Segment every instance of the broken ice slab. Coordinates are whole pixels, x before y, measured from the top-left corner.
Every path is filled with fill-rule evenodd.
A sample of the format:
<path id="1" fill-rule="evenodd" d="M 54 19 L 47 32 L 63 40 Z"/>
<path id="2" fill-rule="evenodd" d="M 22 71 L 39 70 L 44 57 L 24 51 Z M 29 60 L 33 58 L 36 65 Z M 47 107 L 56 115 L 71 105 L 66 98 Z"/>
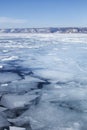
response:
<path id="1" fill-rule="evenodd" d="M 58 71 L 52 70 L 44 69 L 42 70 L 34 70 L 34 75 L 37 76 L 41 77 L 41 78 L 49 80 L 51 82 L 55 82 L 53 83 L 60 81 L 64 82 L 62 81 L 66 82 L 69 81 L 73 79 L 73 74 L 72 74 L 68 72 Z"/>
<path id="2" fill-rule="evenodd" d="M 0 88 L 0 92 L 3 93 L 25 93 L 31 90 L 37 89 L 38 83 L 39 82 L 32 82 L 34 81 L 30 82 L 26 82 L 21 80 L 19 81 L 15 81 L 11 83 L 7 84 L 9 85 L 3 84 L 1 84 Z"/>
<path id="3" fill-rule="evenodd" d="M 84 129 L 80 129 L 80 123 L 77 122 L 75 123 L 71 126 L 67 127 L 60 127 L 56 126 L 49 128 L 51 127 L 44 128 L 40 130 L 82 130 Z"/>
<path id="4" fill-rule="evenodd" d="M 10 125 L 10 130 L 26 130 L 26 128 L 18 127 L 13 127 L 15 126 L 11 127 Z"/>
<path id="5" fill-rule="evenodd" d="M 38 97 L 38 95 L 30 95 L 26 94 L 24 95 L 10 94 L 6 94 L 8 95 L 3 95 L 3 98 L 2 96 L 0 104 L 5 107 L 10 109 L 14 109 L 17 108 L 15 109 L 19 108 L 23 108 L 31 104 L 32 104 L 32 102 L 36 100 Z"/>
<path id="6" fill-rule="evenodd" d="M 7 120 L 5 115 L 2 113 L 0 113 L 0 128 L 4 128 L 10 126 L 10 124 Z"/>
<path id="7" fill-rule="evenodd" d="M 43 91 L 48 90 L 49 91 L 51 91 L 54 90 L 52 91 L 56 90 L 56 91 L 62 88 L 63 86 L 62 87 L 59 83 L 58 85 L 55 83 L 52 83 L 48 84 L 43 84 Z"/>
<path id="8" fill-rule="evenodd" d="M 46 101 L 54 99 L 52 100 L 56 99 L 54 100 L 71 100 L 72 102 L 72 98 L 74 100 L 80 100 L 78 101 L 85 100 L 86 100 L 87 94 L 87 87 L 79 87 L 73 86 L 72 88 L 70 84 L 70 86 L 60 87 L 56 89 L 55 88 L 55 83 L 54 85 L 52 84 L 48 84 L 50 85 L 44 85 L 42 95 L 42 101 Z M 53 85 L 53 89 L 54 88 L 53 90 L 51 85 Z M 47 88 L 45 87 L 47 86 Z M 49 92 L 48 90 L 49 88 Z"/>
<path id="9" fill-rule="evenodd" d="M 57 130 L 58 127 L 58 129 L 59 130 L 59 128 L 66 128 L 65 130 L 67 130 L 67 128 L 77 128 L 81 126 L 80 125 L 78 126 L 73 127 L 73 126 L 77 121 L 77 123 L 82 121 L 83 120 L 79 118 L 81 118 L 81 114 L 77 112 L 73 111 L 67 111 L 65 108 L 65 110 L 60 108 L 60 107 L 58 108 L 52 104 L 51 103 L 47 103 L 43 102 L 45 103 L 41 103 L 36 106 L 32 106 L 29 110 L 25 111 L 22 115 L 14 119 L 9 119 L 9 122 L 16 126 L 24 126 L 25 124 L 29 125 L 30 124 L 31 129 L 34 130 Z M 84 124 L 84 120 L 82 123 Z M 80 129 L 76 129 L 74 130 L 78 130 Z"/>
<path id="10" fill-rule="evenodd" d="M 2 107 L 0 105 L 0 112 L 6 111 L 7 109 L 8 108 Z"/>
<path id="11" fill-rule="evenodd" d="M 13 81 L 21 79 L 20 76 L 19 76 L 15 73 L 5 72 L 7 73 L 0 73 L 0 83 L 12 82 Z"/>
<path id="12" fill-rule="evenodd" d="M 25 127 L 26 129 L 27 130 L 39 130 L 43 128 L 44 128 L 45 125 L 41 122 L 36 120 L 28 115 L 24 116 L 21 116 L 17 118 L 13 119 L 8 119 L 9 122 L 16 126 L 21 127 Z"/>
<path id="13" fill-rule="evenodd" d="M 54 104 L 56 105 L 54 106 L 61 107 L 63 109 L 71 109 L 71 110 L 83 113 L 87 113 L 87 98 L 86 100 L 87 94 L 87 87 L 82 87 L 84 88 L 80 87 L 77 87 L 73 86 L 75 87 L 68 86 L 62 87 L 55 89 L 55 87 L 53 84 L 53 89 L 50 83 L 49 85 L 44 85 L 42 94 L 41 99 L 40 101 L 42 102 L 47 101 L 45 102 L 50 102 Z M 46 86 L 48 87 L 46 89 Z"/>

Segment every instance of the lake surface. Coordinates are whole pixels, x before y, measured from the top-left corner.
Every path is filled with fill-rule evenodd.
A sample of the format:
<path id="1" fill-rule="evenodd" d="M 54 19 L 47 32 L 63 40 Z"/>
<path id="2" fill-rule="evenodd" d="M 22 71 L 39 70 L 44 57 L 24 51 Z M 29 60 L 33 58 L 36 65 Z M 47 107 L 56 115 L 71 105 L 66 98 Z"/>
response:
<path id="1" fill-rule="evenodd" d="M 22 130 L 24 128 L 30 130 L 87 130 L 87 35 L 85 34 L 0 34 L 0 128 L 4 128 L 11 129 L 10 125 L 11 126 L 18 127 Z"/>

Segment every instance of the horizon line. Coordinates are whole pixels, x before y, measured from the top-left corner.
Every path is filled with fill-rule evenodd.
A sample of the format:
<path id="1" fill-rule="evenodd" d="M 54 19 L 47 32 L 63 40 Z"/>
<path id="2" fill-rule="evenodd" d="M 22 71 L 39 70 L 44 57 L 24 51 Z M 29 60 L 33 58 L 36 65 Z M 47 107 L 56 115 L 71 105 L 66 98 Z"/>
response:
<path id="1" fill-rule="evenodd" d="M 0 27 L 0 29 L 37 29 L 50 28 L 87 28 L 87 26 L 80 26 L 82 27 L 74 26 L 65 26 L 67 27 L 64 26 L 62 27 L 7 27 L 3 28 L 5 27 Z"/>

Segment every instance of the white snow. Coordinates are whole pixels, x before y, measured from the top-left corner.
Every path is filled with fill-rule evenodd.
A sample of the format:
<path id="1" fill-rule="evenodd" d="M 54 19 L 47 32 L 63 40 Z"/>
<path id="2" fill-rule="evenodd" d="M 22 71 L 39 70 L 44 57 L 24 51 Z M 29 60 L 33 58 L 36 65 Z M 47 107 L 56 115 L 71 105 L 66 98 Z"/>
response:
<path id="1" fill-rule="evenodd" d="M 10 57 L 6 57 L 3 59 L 2 60 L 2 61 L 6 61 L 15 60 L 19 58 L 16 56 L 12 56 Z"/>
<path id="2" fill-rule="evenodd" d="M 0 69 L 4 68 L 2 67 L 4 66 L 0 65 Z"/>
<path id="3" fill-rule="evenodd" d="M 19 127 L 10 127 L 10 130 L 27 130 L 25 128 Z"/>
<path id="4" fill-rule="evenodd" d="M 3 83 L 13 81 L 20 79 L 22 79 L 15 73 L 5 72 L 7 73 L 0 73 L 0 83 Z"/>

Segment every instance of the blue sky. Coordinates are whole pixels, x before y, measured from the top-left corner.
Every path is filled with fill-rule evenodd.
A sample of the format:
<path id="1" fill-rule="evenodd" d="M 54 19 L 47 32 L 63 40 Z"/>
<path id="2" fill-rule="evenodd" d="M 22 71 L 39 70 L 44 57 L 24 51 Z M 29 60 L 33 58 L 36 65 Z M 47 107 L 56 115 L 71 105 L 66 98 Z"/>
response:
<path id="1" fill-rule="evenodd" d="M 72 26 L 77 27 L 75 26 L 82 27 L 87 27 L 87 0 L 0 0 L 0 28 L 18 27 L 70 27 Z"/>

